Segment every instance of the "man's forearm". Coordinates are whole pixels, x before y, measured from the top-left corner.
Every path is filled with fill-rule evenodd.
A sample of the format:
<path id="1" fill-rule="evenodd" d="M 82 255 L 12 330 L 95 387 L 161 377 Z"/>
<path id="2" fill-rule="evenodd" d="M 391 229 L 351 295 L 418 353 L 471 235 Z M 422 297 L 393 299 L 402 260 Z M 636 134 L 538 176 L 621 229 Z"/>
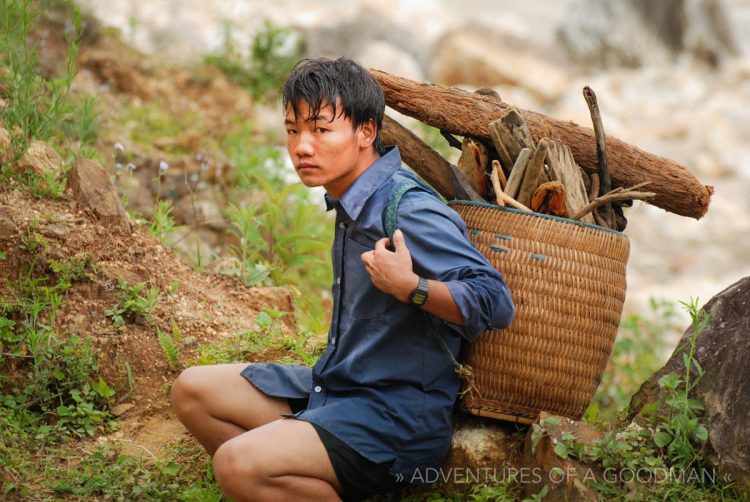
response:
<path id="1" fill-rule="evenodd" d="M 445 321 L 459 325 L 464 325 L 464 319 L 446 283 L 435 280 L 428 280 L 428 301 L 420 307 L 427 312 Z M 413 289 L 417 287 L 420 278 L 415 274 L 413 274 L 414 278 L 413 282 L 414 284 L 413 288 L 406 290 L 406 288 L 394 297 L 407 304 L 409 295 Z"/>
<path id="2" fill-rule="evenodd" d="M 428 280 L 428 300 L 421 308 L 426 311 L 447 322 L 459 325 L 464 325 L 464 319 L 446 283 L 434 280 Z"/>

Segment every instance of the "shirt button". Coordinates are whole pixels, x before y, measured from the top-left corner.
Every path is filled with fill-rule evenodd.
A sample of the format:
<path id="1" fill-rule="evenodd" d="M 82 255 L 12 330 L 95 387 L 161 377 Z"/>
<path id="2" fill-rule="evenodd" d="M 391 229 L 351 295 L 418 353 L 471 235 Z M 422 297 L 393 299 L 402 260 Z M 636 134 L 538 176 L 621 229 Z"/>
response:
<path id="1" fill-rule="evenodd" d="M 339 224 L 339 228 L 341 229 L 345 229 L 346 227 L 345 223 L 341 222 Z"/>
<path id="2" fill-rule="evenodd" d="M 340 284 L 341 280 L 341 278 L 339 277 L 337 278 L 336 279 L 336 284 Z"/>
<path id="3" fill-rule="evenodd" d="M 320 386 L 316 386 L 314 389 L 315 392 L 318 393 L 322 391 L 322 387 Z"/>

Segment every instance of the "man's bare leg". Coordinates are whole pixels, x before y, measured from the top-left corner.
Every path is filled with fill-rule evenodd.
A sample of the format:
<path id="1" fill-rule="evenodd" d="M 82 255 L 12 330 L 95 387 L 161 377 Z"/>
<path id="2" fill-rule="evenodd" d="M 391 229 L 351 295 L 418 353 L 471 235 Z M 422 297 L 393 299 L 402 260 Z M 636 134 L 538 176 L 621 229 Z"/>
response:
<path id="1" fill-rule="evenodd" d="M 327 452 L 316 431 L 310 423 L 295 419 L 280 419 L 240 435 L 224 443 L 215 453 L 213 462 L 215 475 L 223 492 L 236 501 L 247 501 L 309 500 L 314 501 L 340 500 L 338 494 L 341 489 Z"/>
<path id="2" fill-rule="evenodd" d="M 246 363 L 209 366 L 196 366 L 184 370 L 172 386 L 171 393 L 171 401 L 179 419 L 211 455 L 225 442 L 247 431 L 279 419 L 282 413 L 291 413 L 287 399 L 267 396 L 255 388 L 240 373 L 247 365 Z"/>

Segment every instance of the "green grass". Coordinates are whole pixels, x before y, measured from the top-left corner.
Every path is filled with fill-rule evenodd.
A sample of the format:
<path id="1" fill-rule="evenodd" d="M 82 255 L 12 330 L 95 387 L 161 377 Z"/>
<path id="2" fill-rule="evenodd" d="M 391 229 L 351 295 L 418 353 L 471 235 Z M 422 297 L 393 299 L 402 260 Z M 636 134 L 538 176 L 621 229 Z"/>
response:
<path id="1" fill-rule="evenodd" d="M 7 102 L 0 112 L 0 123 L 10 132 L 14 159 L 19 159 L 33 140 L 43 140 L 56 147 L 66 162 L 66 167 L 59 173 L 30 174 L 17 175 L 11 168 L 11 163 L 0 164 L 0 185 L 22 187 L 41 197 L 61 197 L 65 187 L 66 170 L 74 156 L 94 157 L 95 153 L 91 147 L 94 143 L 98 126 L 98 115 L 94 97 L 71 96 L 71 84 L 77 72 L 76 62 L 81 32 L 81 15 L 74 2 L 45 0 L 0 0 L 0 96 Z M 49 12 L 62 10 L 69 14 L 71 25 L 66 35 L 67 51 L 55 75 L 46 79 L 38 74 L 39 57 L 38 50 L 39 38 L 35 33 Z"/>

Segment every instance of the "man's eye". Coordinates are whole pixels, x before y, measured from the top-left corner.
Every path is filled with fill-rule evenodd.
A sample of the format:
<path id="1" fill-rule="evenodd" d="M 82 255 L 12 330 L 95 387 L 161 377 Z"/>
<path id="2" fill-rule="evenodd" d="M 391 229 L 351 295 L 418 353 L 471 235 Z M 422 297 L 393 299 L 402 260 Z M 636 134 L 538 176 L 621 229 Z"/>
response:
<path id="1" fill-rule="evenodd" d="M 287 134 L 289 135 L 293 135 L 297 133 L 297 131 L 293 129 L 287 129 Z"/>
<path id="2" fill-rule="evenodd" d="M 328 131 L 328 129 L 322 127 L 318 127 L 317 129 L 316 127 L 316 132 L 321 133 L 329 132 Z"/>

